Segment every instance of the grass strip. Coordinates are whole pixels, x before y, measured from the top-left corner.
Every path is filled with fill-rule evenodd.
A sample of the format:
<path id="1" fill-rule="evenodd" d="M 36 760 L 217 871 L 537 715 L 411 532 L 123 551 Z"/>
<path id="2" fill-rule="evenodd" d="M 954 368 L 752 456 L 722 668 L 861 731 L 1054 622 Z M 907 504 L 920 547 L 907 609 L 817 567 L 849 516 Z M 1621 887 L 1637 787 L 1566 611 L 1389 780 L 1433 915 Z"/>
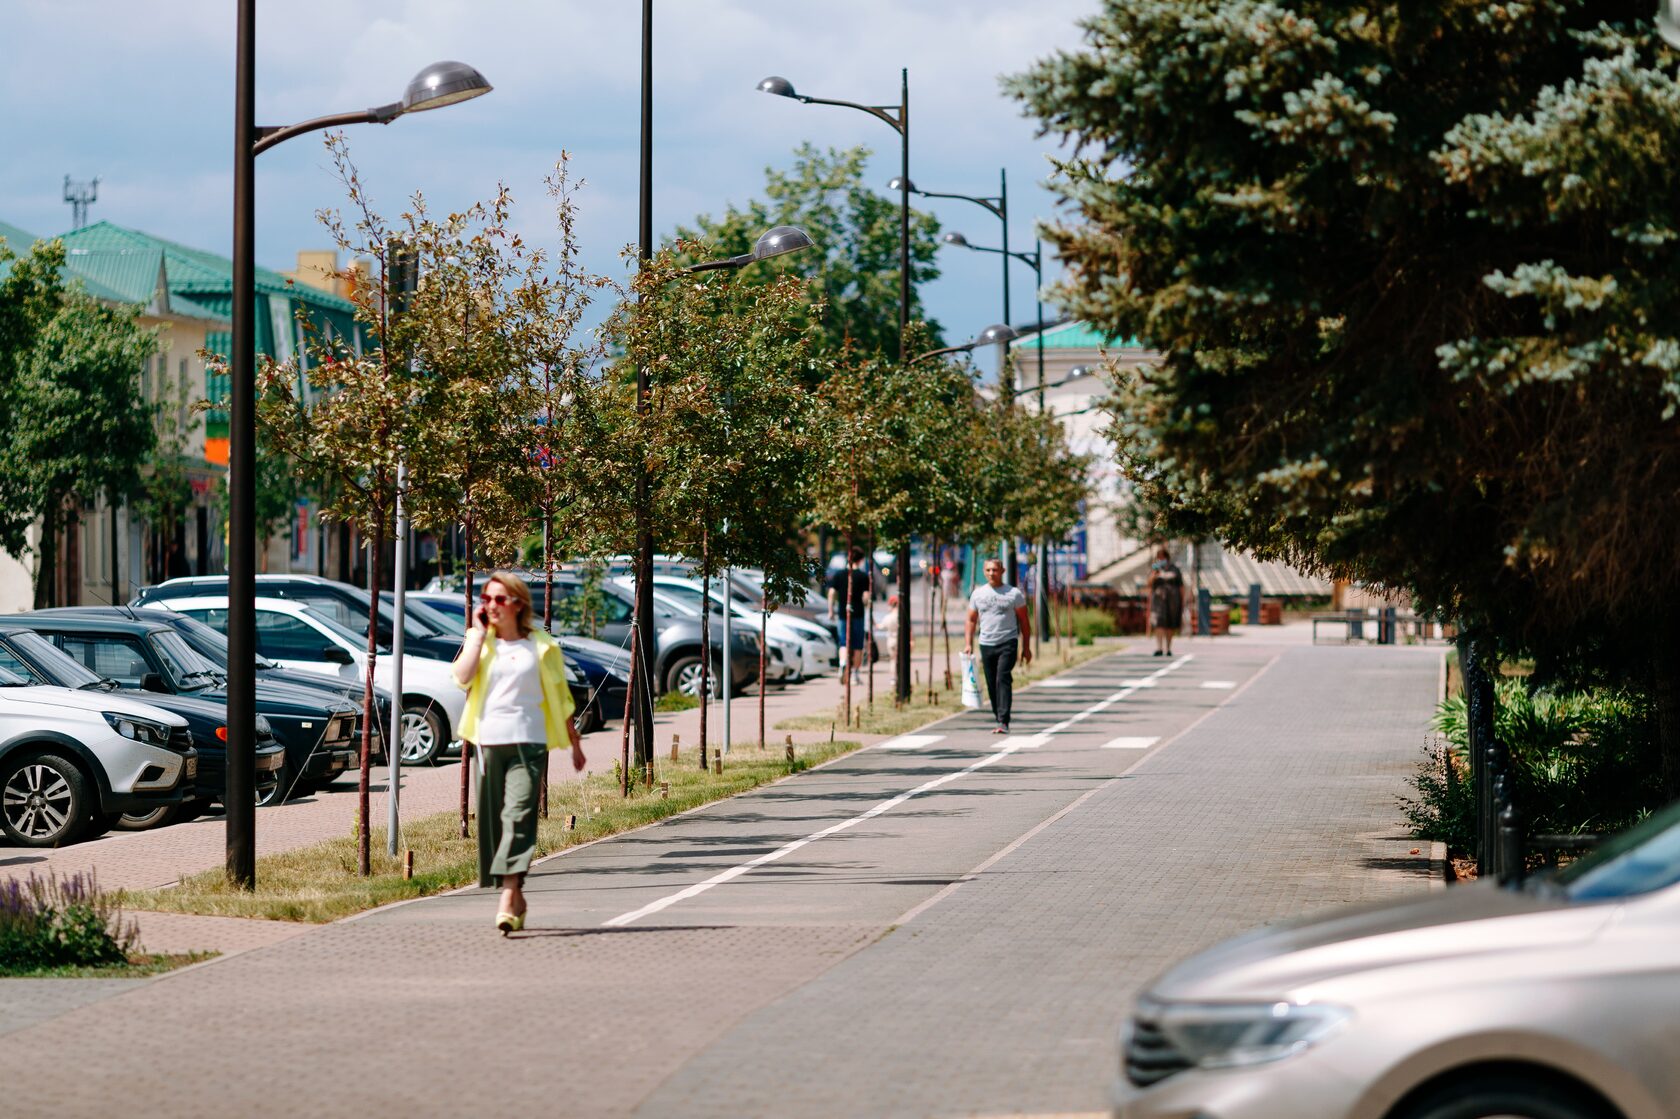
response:
<path id="1" fill-rule="evenodd" d="M 218 954 L 214 952 L 196 952 L 180 954 L 152 954 L 138 953 L 131 955 L 126 963 L 96 966 L 64 966 L 26 970 L 11 970 L 0 968 L 0 978 L 131 979 L 148 977 L 209 959 Z"/>
<path id="2" fill-rule="evenodd" d="M 913 692 L 912 701 L 901 708 L 892 704 L 890 678 L 885 685 L 877 679 L 877 700 L 872 708 L 862 702 L 863 692 L 854 684 L 853 722 L 849 727 L 845 724 L 843 703 L 830 712 L 820 712 L 792 717 L 777 723 L 774 729 L 782 731 L 814 731 L 836 727 L 839 732 L 897 736 L 912 732 L 930 723 L 964 711 L 960 694 L 960 669 L 953 658 L 953 688 L 945 690 L 942 679 L 936 680 L 935 699 L 930 704 L 925 683 Z M 1014 685 L 1018 688 L 1063 672 L 1101 656 L 1124 650 L 1126 643 L 1118 639 L 1100 639 L 1091 645 L 1064 645 L 1065 657 L 1051 650 L 1036 658 L 1030 667 L 1018 667 L 1013 675 Z M 943 667 L 936 664 L 942 677 Z"/>
<path id="3" fill-rule="evenodd" d="M 220 869 L 194 875 L 167 889 L 124 892 L 118 896 L 123 908 L 322 924 L 399 900 L 429 895 L 477 882 L 476 819 L 468 838 L 460 838 L 458 813 L 446 812 L 411 820 L 401 830 L 402 847 L 414 853 L 414 877 L 403 877 L 401 859 L 386 855 L 386 830 L 376 827 L 372 839 L 372 875 L 358 876 L 355 833 L 294 850 L 257 859 L 255 891 L 233 889 Z M 550 785 L 550 817 L 539 821 L 538 856 L 622 832 L 755 788 L 856 749 L 856 741 L 800 745 L 792 767 L 781 753 L 738 743 L 724 761 L 721 774 L 699 769 L 698 748 L 683 750 L 674 764 L 667 755 L 656 758 L 653 788 L 637 783 L 628 799 L 620 797 L 617 776 L 603 773 Z M 668 795 L 661 795 L 660 782 L 669 783 Z M 575 828 L 567 828 L 568 817 L 575 817 Z M 554 764 L 565 765 L 563 751 Z"/>

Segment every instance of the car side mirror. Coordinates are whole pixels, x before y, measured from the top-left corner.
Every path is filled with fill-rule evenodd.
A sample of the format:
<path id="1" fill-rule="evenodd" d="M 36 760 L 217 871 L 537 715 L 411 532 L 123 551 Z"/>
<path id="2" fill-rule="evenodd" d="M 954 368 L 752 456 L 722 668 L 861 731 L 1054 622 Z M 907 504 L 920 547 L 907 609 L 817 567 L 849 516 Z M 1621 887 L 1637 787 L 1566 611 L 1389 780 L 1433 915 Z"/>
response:
<path id="1" fill-rule="evenodd" d="M 334 644 L 330 644 L 323 647 L 321 654 L 322 659 L 327 662 L 344 665 L 352 664 L 354 659 L 348 651 Z"/>
<path id="2" fill-rule="evenodd" d="M 168 693 L 168 688 L 163 678 L 159 673 L 151 672 L 142 674 L 140 681 L 140 688 L 145 691 L 160 693 Z"/>

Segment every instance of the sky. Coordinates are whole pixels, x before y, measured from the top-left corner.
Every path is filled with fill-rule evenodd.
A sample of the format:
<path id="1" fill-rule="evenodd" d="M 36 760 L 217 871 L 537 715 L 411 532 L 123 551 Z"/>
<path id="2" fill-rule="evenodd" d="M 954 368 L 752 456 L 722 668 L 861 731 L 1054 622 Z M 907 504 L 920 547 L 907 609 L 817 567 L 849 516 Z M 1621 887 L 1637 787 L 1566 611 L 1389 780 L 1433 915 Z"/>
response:
<path id="1" fill-rule="evenodd" d="M 1056 216 L 1053 196 L 1042 187 L 1058 146 L 1000 92 L 999 78 L 1081 42 L 1077 21 L 1098 9 L 1090 0 L 656 0 L 654 27 L 654 219 L 656 235 L 761 194 L 766 166 L 787 167 L 798 144 L 872 147 L 871 177 L 882 191 L 898 170 L 898 137 L 886 124 L 851 109 L 804 105 L 755 91 L 761 77 L 780 74 L 808 95 L 878 104 L 897 102 L 900 68 L 909 68 L 913 181 L 923 190 L 995 195 L 1001 167 L 1010 176 L 1011 248 L 1030 248 L 1034 222 Z M 257 124 L 282 124 L 397 100 L 411 76 L 435 59 L 457 59 L 477 67 L 495 87 L 491 94 L 454 107 L 346 130 L 350 148 L 376 208 L 396 215 L 414 190 L 436 211 L 488 198 L 505 181 L 517 198 L 516 223 L 537 244 L 556 240 L 542 181 L 564 148 L 581 179 L 579 238 L 587 265 L 623 276 L 622 249 L 637 237 L 640 3 L 625 0 L 258 0 Z M 230 252 L 235 5 L 231 0 L 0 0 L 0 36 L 8 60 L 0 72 L 0 219 L 45 236 L 70 228 L 72 210 L 62 199 L 63 176 L 101 180 L 89 220 L 107 220 L 217 253 Z M 261 266 L 290 271 L 299 249 L 332 247 L 316 212 L 346 200 L 317 136 L 295 138 L 258 159 L 256 249 Z M 999 258 L 949 247 L 941 253 L 942 276 L 920 292 L 951 342 L 972 337 L 1002 314 Z M 976 244 L 998 246 L 998 219 L 967 201 L 912 200 Z M 1011 275 L 1015 322 L 1032 319 L 1033 276 L 1022 264 Z"/>

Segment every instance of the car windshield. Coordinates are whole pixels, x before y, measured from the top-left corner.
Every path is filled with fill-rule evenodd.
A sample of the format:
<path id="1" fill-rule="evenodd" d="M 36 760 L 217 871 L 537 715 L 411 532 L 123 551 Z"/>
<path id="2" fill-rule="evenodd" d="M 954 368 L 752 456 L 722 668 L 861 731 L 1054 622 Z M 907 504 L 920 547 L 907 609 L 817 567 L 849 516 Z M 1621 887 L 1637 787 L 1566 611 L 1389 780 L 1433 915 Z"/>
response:
<path id="1" fill-rule="evenodd" d="M 367 636 L 365 630 L 359 634 L 322 612 L 305 605 L 301 612 L 313 623 L 343 639 L 354 650 L 365 651 Z M 384 646 L 380 646 L 379 651 L 383 653 L 389 650 Z"/>
<path id="2" fill-rule="evenodd" d="M 30 662 L 54 685 L 77 689 L 103 686 L 107 681 L 78 660 L 63 651 L 47 639 L 33 632 L 18 632 L 7 638 L 19 654 Z"/>
<path id="3" fill-rule="evenodd" d="M 1680 802 L 1653 814 L 1635 826 L 1606 840 L 1598 849 L 1558 872 L 1550 881 L 1573 901 L 1593 901 L 1631 897 L 1663 889 L 1680 881 Z"/>
<path id="4" fill-rule="evenodd" d="M 427 626 L 437 635 L 457 636 L 464 634 L 465 627 L 463 618 L 454 618 L 441 612 L 424 602 L 405 596 L 404 611 L 409 618 Z M 381 592 L 381 599 L 394 605 L 394 592 Z M 405 628 L 405 636 L 411 632 Z"/>
<path id="5" fill-rule="evenodd" d="M 172 631 L 151 634 L 151 644 L 178 689 L 190 691 L 217 686 L 222 681 L 221 673 L 217 666 L 193 650 L 182 637 Z"/>
<path id="6" fill-rule="evenodd" d="M 0 666 L 0 687 L 18 687 L 27 686 L 27 681 L 4 668 Z"/>

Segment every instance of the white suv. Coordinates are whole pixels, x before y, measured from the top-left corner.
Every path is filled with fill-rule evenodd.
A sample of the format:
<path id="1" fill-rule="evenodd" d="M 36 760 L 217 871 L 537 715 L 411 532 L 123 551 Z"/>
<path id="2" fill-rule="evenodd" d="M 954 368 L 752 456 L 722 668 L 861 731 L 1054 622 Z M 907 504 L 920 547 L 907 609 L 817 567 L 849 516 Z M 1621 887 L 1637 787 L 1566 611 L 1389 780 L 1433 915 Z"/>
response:
<path id="1" fill-rule="evenodd" d="M 197 761 L 184 718 L 145 703 L 114 694 L 30 685 L 16 675 L 0 668 L 0 842 L 31 847 L 58 847 L 100 833 L 125 812 L 144 812 L 180 801 L 191 789 Z"/>

